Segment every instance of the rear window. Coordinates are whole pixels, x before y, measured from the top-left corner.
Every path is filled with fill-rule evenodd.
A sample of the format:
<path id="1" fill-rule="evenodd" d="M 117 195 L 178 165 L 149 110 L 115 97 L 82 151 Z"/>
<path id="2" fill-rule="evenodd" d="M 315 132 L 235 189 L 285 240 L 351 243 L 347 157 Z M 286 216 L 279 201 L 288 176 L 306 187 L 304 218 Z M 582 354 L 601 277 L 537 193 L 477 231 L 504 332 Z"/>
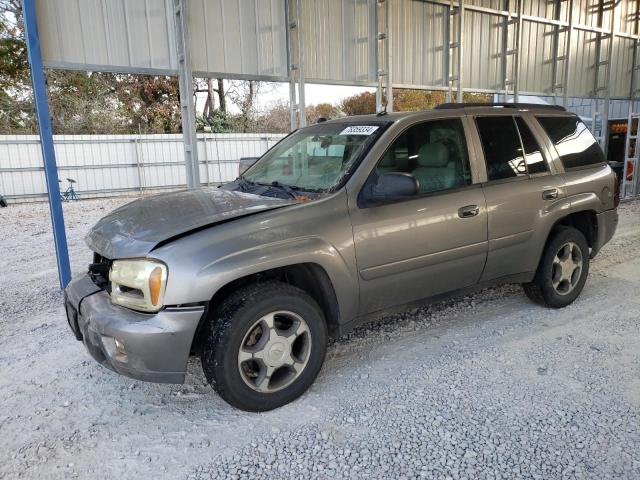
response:
<path id="1" fill-rule="evenodd" d="M 550 117 L 538 116 L 537 119 L 544 129 L 554 144 L 563 164 L 566 169 L 581 167 L 598 164 L 605 162 L 605 158 L 601 149 L 596 140 L 582 121 L 577 117 L 568 117 L 556 116 Z"/>
<path id="2" fill-rule="evenodd" d="M 536 174 L 548 172 L 548 168 L 547 163 L 543 155 L 540 147 L 532 133 L 522 117 L 516 117 L 515 119 L 523 146 L 526 159 L 527 170 L 529 174 Z"/>

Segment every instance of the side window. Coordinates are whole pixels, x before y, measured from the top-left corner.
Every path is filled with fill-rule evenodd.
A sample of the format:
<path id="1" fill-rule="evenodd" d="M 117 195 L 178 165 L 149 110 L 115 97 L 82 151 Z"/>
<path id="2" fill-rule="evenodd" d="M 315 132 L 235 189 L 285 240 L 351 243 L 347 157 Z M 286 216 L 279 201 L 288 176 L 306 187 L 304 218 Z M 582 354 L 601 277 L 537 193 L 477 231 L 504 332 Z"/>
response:
<path id="1" fill-rule="evenodd" d="M 477 117 L 476 121 L 485 156 L 488 180 L 496 180 L 527 175 L 527 170 L 517 129 L 512 116 L 492 116 L 490 117 Z"/>
<path id="2" fill-rule="evenodd" d="M 462 123 L 460 119 L 447 119 L 430 121 L 415 125 L 406 130 L 401 136 L 394 141 L 376 167 L 376 171 L 379 175 L 391 172 L 400 172 L 412 174 L 418 181 L 420 186 L 420 193 L 430 193 L 463 186 L 471 184 L 471 178 L 467 146 Z"/>
<path id="3" fill-rule="evenodd" d="M 527 169 L 529 174 L 536 174 L 548 172 L 549 168 L 538 143 L 524 120 L 520 117 L 516 117 L 516 122 L 520 135 L 524 149 L 526 163 Z"/>
<path id="4" fill-rule="evenodd" d="M 596 140 L 584 124 L 578 117 L 574 116 L 567 117 L 563 116 L 536 116 L 537 120 L 542 126 L 554 144 L 564 166 L 567 169 L 602 163 L 605 159 L 604 155 Z"/>

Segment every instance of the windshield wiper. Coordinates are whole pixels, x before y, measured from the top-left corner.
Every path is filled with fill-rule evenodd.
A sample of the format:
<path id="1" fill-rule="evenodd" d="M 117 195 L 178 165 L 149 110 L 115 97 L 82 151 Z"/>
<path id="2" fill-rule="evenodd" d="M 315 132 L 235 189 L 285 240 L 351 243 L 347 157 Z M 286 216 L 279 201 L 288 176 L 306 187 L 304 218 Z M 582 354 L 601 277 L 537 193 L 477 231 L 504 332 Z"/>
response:
<path id="1" fill-rule="evenodd" d="M 273 181 L 269 184 L 259 184 L 261 185 L 270 186 L 274 187 L 279 188 L 284 191 L 292 198 L 297 199 L 298 196 L 294 191 L 289 185 L 283 184 L 277 181 Z"/>
<path id="2" fill-rule="evenodd" d="M 241 176 L 240 176 L 236 178 L 235 183 L 237 184 L 241 191 L 246 192 L 251 191 L 252 187 L 256 185 L 256 183 L 248 180 Z"/>

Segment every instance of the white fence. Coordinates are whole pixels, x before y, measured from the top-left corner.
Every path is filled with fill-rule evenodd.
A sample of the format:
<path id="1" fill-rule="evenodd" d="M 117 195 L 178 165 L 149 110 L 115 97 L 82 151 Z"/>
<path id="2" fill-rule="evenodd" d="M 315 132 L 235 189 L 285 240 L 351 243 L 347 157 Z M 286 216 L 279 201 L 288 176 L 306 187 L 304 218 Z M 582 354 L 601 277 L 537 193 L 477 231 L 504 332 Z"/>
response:
<path id="1" fill-rule="evenodd" d="M 68 187 L 67 177 L 76 180 L 74 186 L 81 198 L 99 197 L 128 193 L 180 188 L 186 186 L 182 135 L 55 135 L 54 140 L 61 191 Z M 0 194 L 15 202 L 42 199 L 47 195 L 39 137 L 34 135 L 15 136 L 0 136 Z M 282 138 L 283 134 L 199 134 L 198 139 L 200 166 L 200 176 L 202 184 L 214 184 L 231 180 L 237 177 L 239 159 L 259 156 Z"/>

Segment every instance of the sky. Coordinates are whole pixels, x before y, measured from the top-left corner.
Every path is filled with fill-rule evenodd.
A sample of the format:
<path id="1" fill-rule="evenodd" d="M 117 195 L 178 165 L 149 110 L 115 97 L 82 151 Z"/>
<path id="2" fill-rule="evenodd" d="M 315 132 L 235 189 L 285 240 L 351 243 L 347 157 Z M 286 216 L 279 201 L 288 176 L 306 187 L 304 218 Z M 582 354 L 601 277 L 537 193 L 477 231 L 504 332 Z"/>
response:
<path id="1" fill-rule="evenodd" d="M 344 98 L 366 91 L 375 92 L 375 88 L 369 87 L 339 86 L 335 85 L 305 84 L 305 100 L 307 106 L 322 103 L 326 103 L 337 104 Z M 258 110 L 263 110 L 274 104 L 289 102 L 289 83 L 279 82 L 274 82 L 266 84 L 263 91 L 258 94 L 257 101 L 257 106 Z M 198 94 L 197 110 L 201 112 L 204 105 L 205 94 Z M 232 105 L 227 106 L 232 113 L 239 113 L 237 107 Z"/>

